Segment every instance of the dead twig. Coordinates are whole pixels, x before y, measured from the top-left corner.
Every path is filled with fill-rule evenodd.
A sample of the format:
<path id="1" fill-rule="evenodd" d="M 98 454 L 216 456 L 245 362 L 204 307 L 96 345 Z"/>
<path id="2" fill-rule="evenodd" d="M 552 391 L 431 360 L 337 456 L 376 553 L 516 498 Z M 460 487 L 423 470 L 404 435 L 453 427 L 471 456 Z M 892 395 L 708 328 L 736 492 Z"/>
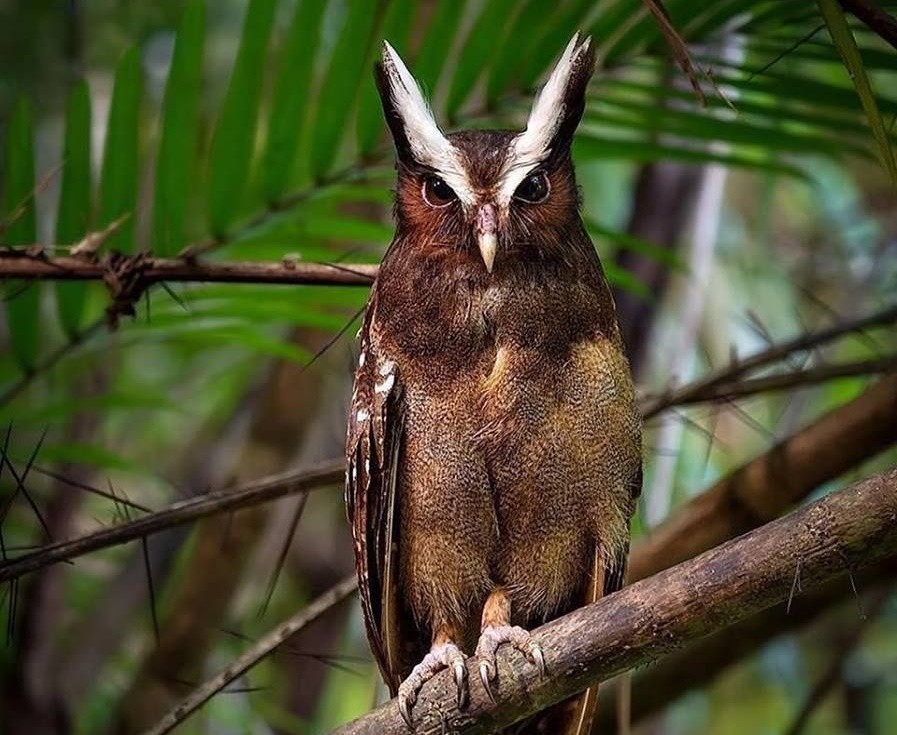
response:
<path id="1" fill-rule="evenodd" d="M 343 482 L 344 464 L 331 462 L 305 472 L 289 472 L 270 476 L 230 489 L 210 493 L 172 504 L 167 508 L 126 523 L 118 524 L 71 540 L 54 543 L 0 563 L 0 583 L 14 579 L 48 565 L 73 559 L 93 551 L 125 543 L 214 514 L 232 511 L 270 501 L 292 494 Z"/>
<path id="2" fill-rule="evenodd" d="M 719 386 L 733 383 L 746 374 L 767 366 L 786 358 L 795 353 L 809 350 L 851 333 L 860 332 L 875 327 L 891 325 L 897 322 L 897 303 L 877 312 L 849 320 L 815 332 L 804 333 L 792 339 L 783 341 L 763 351 L 746 358 L 733 360 L 731 364 L 677 389 L 672 389 L 658 396 L 649 397 L 643 405 L 643 418 L 649 419 L 672 406 L 686 404 L 701 396 L 711 394 Z"/>
<path id="3" fill-rule="evenodd" d="M 287 641 L 292 636 L 329 611 L 356 590 L 356 579 L 354 574 L 338 583 L 313 601 L 300 612 L 276 627 L 215 676 L 198 686 L 193 692 L 180 702 L 161 720 L 152 728 L 145 735 L 165 735 L 180 724 L 216 694 L 222 691 L 231 683 L 245 674 L 253 667 Z"/>

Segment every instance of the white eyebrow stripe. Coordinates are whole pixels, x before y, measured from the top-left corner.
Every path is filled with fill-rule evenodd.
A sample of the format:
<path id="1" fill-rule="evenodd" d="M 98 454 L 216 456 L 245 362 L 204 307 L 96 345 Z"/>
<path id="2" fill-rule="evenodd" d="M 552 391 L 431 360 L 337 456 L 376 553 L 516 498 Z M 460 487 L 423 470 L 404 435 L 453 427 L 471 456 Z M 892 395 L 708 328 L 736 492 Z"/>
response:
<path id="1" fill-rule="evenodd" d="M 528 160 L 515 157 L 515 152 L 513 144 L 509 150 L 508 157 L 500 175 L 496 198 L 496 202 L 500 208 L 507 208 L 510 203 L 517 188 L 528 175 L 539 168 L 543 162 L 544 156 Z"/>
<path id="2" fill-rule="evenodd" d="M 438 126 L 418 84 L 389 42 L 384 42 L 383 65 L 388 77 L 392 100 L 400 117 L 414 157 L 420 163 L 433 169 L 452 189 L 463 204 L 468 206 L 475 203 L 476 198 L 457 148 L 451 143 Z"/>

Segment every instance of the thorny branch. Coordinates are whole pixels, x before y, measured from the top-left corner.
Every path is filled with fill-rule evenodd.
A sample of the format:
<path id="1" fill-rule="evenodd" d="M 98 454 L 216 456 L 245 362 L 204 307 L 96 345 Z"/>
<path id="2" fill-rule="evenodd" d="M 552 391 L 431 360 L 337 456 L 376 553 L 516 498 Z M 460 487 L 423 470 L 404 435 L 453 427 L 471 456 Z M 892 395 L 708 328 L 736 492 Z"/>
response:
<path id="1" fill-rule="evenodd" d="M 208 282 L 313 285 L 370 285 L 378 267 L 368 264 L 340 264 L 295 262 L 288 259 L 280 262 L 247 262 L 231 261 L 201 262 L 197 260 L 156 258 L 144 253 L 128 256 L 113 251 L 98 259 L 68 256 L 48 257 L 40 250 L 29 253 L 22 249 L 0 250 L 0 278 L 13 278 L 21 280 L 51 279 L 60 281 L 105 280 L 116 297 L 116 282 L 134 278 L 142 288 L 132 295 L 138 297 L 146 287 L 161 282 Z"/>
<path id="2" fill-rule="evenodd" d="M 784 341 L 744 359 L 736 359 L 729 365 L 686 385 L 649 398 L 643 406 L 643 416 L 648 419 L 673 406 L 713 399 L 714 395 L 721 390 L 720 386 L 731 385 L 747 374 L 775 363 L 796 353 L 809 351 L 849 333 L 860 332 L 871 328 L 897 324 L 897 303 L 878 312 L 842 322 L 821 330 L 802 334 L 792 339 Z"/>
<path id="3" fill-rule="evenodd" d="M 704 550 L 730 537 L 732 528 L 744 529 L 745 520 L 771 519 L 802 498 L 814 488 L 897 441 L 897 422 L 892 421 L 897 408 L 897 374 L 890 374 L 852 401 L 840 406 L 743 467 L 691 502 L 682 512 L 656 530 L 645 543 L 634 549 L 631 564 L 632 575 L 642 574 L 643 564 L 664 566 Z M 54 563 L 71 560 L 88 553 L 128 542 L 204 517 L 253 505 L 314 488 L 342 483 L 344 465 L 335 460 L 309 472 L 292 472 L 266 477 L 229 490 L 218 491 L 181 501 L 154 513 L 73 539 L 49 544 L 0 564 L 0 584 Z M 763 493 L 770 477 L 785 483 L 790 491 L 770 498 Z M 787 473 L 787 479 L 775 473 Z"/>
<path id="4" fill-rule="evenodd" d="M 342 483 L 344 471 L 342 463 L 327 463 L 309 471 L 290 472 L 274 475 L 227 490 L 213 492 L 175 503 L 164 509 L 129 522 L 119 524 L 70 540 L 50 544 L 0 564 L 0 583 L 16 578 L 50 564 L 70 560 L 90 552 L 131 541 L 217 513 L 232 511 L 270 501 L 289 495 L 317 488 Z"/>
<path id="5" fill-rule="evenodd" d="M 459 711 L 450 673 L 444 672 L 425 688 L 414 710 L 415 733 L 431 735 L 449 730 L 460 735 L 485 734 L 506 727 L 594 684 L 675 650 L 690 641 L 785 601 L 789 595 L 795 564 L 800 563 L 806 589 L 843 575 L 846 566 L 855 571 L 897 555 L 897 469 L 857 484 L 750 533 L 543 626 L 533 634 L 543 648 L 549 674 L 545 678 L 518 653 L 505 647 L 498 654 L 498 685 L 492 703 L 473 672 L 468 675 L 472 684 L 469 708 Z M 396 734 L 408 732 L 394 701 L 336 731 L 337 735 Z M 477 661 L 468 661 L 469 670 L 476 672 Z"/>

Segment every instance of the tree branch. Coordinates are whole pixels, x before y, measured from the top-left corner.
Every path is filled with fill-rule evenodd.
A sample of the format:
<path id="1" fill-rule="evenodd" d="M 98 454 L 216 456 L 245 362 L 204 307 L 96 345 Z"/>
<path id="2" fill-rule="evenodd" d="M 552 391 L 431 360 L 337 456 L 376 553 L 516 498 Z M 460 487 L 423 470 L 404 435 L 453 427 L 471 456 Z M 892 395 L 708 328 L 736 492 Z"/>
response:
<path id="1" fill-rule="evenodd" d="M 894 324 L 897 320 L 897 303 L 878 312 L 842 322 L 822 330 L 806 333 L 772 346 L 768 349 L 743 359 L 737 359 L 727 366 L 678 389 L 647 399 L 643 407 L 643 418 L 651 418 L 670 407 L 713 398 L 713 392 L 723 385 L 731 384 L 746 374 L 781 360 L 797 352 L 805 352 L 849 333 L 860 332 L 870 328 Z"/>
<path id="2" fill-rule="evenodd" d="M 50 564 L 73 559 L 93 551 L 128 542 L 214 514 L 232 511 L 270 501 L 292 494 L 343 482 L 344 470 L 342 463 L 327 463 L 309 471 L 285 473 L 274 475 L 227 490 L 218 491 L 175 503 L 164 509 L 127 523 L 122 523 L 70 540 L 49 544 L 16 558 L 0 564 L 0 583 L 16 578 Z"/>
<path id="3" fill-rule="evenodd" d="M 897 50 L 897 20 L 870 0 L 839 0 L 842 7 L 852 13 L 874 32 Z"/>
<path id="4" fill-rule="evenodd" d="M 0 252 L 0 279 L 38 280 L 49 279 L 58 281 L 107 280 L 111 273 L 117 276 L 122 270 L 139 280 L 143 288 L 161 282 L 209 282 L 299 285 L 370 285 L 377 271 L 377 266 L 368 264 L 339 264 L 290 262 L 248 262 L 234 261 L 200 262 L 195 260 L 154 258 L 142 253 L 132 256 L 110 253 L 98 260 L 75 257 L 47 257 L 41 252 L 32 256 L 18 249 Z"/>
<path id="5" fill-rule="evenodd" d="M 897 354 L 890 354 L 885 356 L 831 365 L 821 365 L 807 369 L 772 375 L 737 380 L 733 382 L 711 386 L 706 389 L 681 399 L 674 405 L 683 406 L 711 402 L 724 402 L 764 393 L 769 393 L 796 388 L 807 387 L 842 378 L 858 377 L 890 372 L 897 368 Z"/>
<path id="6" fill-rule="evenodd" d="M 775 518 L 803 499 L 821 484 L 840 475 L 897 441 L 897 374 L 890 374 L 872 386 L 858 397 L 830 412 L 720 480 L 715 485 L 680 508 L 678 512 L 651 532 L 644 541 L 635 546 L 630 558 L 629 579 L 633 581 L 645 578 Z"/>
<path id="7" fill-rule="evenodd" d="M 632 579 L 638 579 L 694 555 L 777 516 L 819 486 L 897 441 L 897 373 L 882 379 L 857 398 L 837 408 L 717 483 L 714 487 L 690 502 L 634 549 L 630 565 Z M 73 559 L 94 551 L 128 542 L 217 513 L 228 512 L 317 487 L 342 483 L 344 468 L 341 462 L 331 462 L 309 472 L 292 472 L 266 477 L 229 490 L 223 490 L 185 500 L 130 522 L 118 524 L 75 539 L 49 544 L 0 564 L 0 584 L 50 564 Z M 789 492 L 770 495 L 770 480 L 781 484 Z"/>
<path id="8" fill-rule="evenodd" d="M 855 611 L 852 586 L 840 578 L 808 591 L 804 590 L 786 605 L 786 614 L 779 608 L 771 608 L 741 622 L 718 631 L 664 658 L 655 664 L 640 669 L 632 676 L 631 721 L 635 723 L 663 710 L 687 692 L 707 685 L 730 666 L 746 658 L 779 636 L 804 628 L 837 607 L 849 602 Z M 897 572 L 897 555 L 855 575 L 856 587 L 862 591 L 876 589 L 884 585 L 891 586 Z M 602 735 L 612 733 L 617 714 L 614 688 L 620 683 L 618 679 L 603 687 L 593 732 Z"/>
<path id="9" fill-rule="evenodd" d="M 354 592 L 356 588 L 355 574 L 343 580 L 321 595 L 295 615 L 272 630 L 216 675 L 205 682 L 182 701 L 144 735 L 165 735 L 186 719 L 214 695 L 223 689 L 230 683 L 242 676 L 291 637 L 331 609 Z"/>
<path id="10" fill-rule="evenodd" d="M 683 507 L 672 519 L 635 547 L 631 561 L 632 577 L 638 579 L 685 560 L 756 526 L 766 520 L 755 514 L 745 514 L 742 507 L 764 507 L 776 516 L 804 497 L 823 481 L 836 476 L 857 462 L 897 440 L 897 424 L 892 420 L 897 408 L 897 374 L 883 380 L 852 401 L 836 409 L 722 481 L 709 491 Z M 834 458 L 826 463 L 813 463 L 813 454 Z M 764 467 L 778 467 L 779 472 L 761 471 Z M 653 543 L 654 534 L 659 534 L 660 542 Z M 738 500 L 731 497 L 732 493 L 738 493 Z M 816 473 L 817 468 L 829 476 Z"/>
<path id="11" fill-rule="evenodd" d="M 468 661 L 468 677 L 472 688 L 469 708 L 459 712 L 450 672 L 444 672 L 425 688 L 414 710 L 415 732 L 421 735 L 435 735 L 446 730 L 463 735 L 485 734 L 510 725 L 592 685 L 676 649 L 693 640 L 788 599 L 797 567 L 806 588 L 897 555 L 897 469 L 857 484 L 680 565 L 635 584 L 592 605 L 581 608 L 536 630 L 535 637 L 543 647 L 549 676 L 543 678 L 520 654 L 503 647 L 498 654 L 498 677 L 493 704 L 478 683 L 476 661 Z M 393 701 L 336 731 L 340 735 L 406 735 L 407 729 Z"/>

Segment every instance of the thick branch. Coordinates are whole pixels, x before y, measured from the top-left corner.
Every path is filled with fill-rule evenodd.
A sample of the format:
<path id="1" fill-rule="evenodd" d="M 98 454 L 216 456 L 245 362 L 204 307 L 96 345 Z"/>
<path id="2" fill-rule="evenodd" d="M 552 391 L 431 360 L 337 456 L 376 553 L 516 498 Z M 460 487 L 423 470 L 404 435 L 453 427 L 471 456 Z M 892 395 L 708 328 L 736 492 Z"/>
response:
<path id="1" fill-rule="evenodd" d="M 632 675 L 630 720 L 637 722 L 663 710 L 687 692 L 707 685 L 729 667 L 743 660 L 777 637 L 805 628 L 821 617 L 846 603 L 856 612 L 858 602 L 852 599 L 855 593 L 848 579 L 839 578 L 811 590 L 802 592 L 786 606 L 786 615 L 776 606 L 739 623 L 715 632 L 691 645 L 664 658 L 653 665 L 640 669 Z M 897 555 L 854 576 L 855 586 L 862 592 L 885 584 L 891 585 L 897 574 Z M 598 713 L 593 732 L 602 735 L 613 733 L 617 715 L 615 689 L 620 679 L 602 687 Z"/>
<path id="2" fill-rule="evenodd" d="M 897 469 L 846 489 L 731 542 L 543 626 L 534 633 L 543 648 L 549 675 L 543 678 L 520 654 L 506 648 L 499 651 L 495 704 L 489 700 L 478 681 L 476 660 L 467 663 L 472 698 L 466 711 L 458 711 L 451 675 L 444 671 L 423 692 L 415 708 L 415 732 L 421 735 L 435 735 L 446 730 L 466 735 L 491 733 L 604 680 L 681 647 L 686 643 L 788 599 L 798 567 L 805 588 L 897 555 Z M 337 731 L 341 735 L 408 733 L 393 701 Z"/>
<path id="3" fill-rule="evenodd" d="M 897 441 L 897 374 L 890 374 L 851 401 L 830 412 L 719 481 L 714 486 L 685 505 L 667 521 L 654 529 L 644 541 L 634 547 L 630 560 L 630 579 L 634 581 L 647 577 L 775 518 L 802 500 L 821 484 L 840 475 Z"/>

